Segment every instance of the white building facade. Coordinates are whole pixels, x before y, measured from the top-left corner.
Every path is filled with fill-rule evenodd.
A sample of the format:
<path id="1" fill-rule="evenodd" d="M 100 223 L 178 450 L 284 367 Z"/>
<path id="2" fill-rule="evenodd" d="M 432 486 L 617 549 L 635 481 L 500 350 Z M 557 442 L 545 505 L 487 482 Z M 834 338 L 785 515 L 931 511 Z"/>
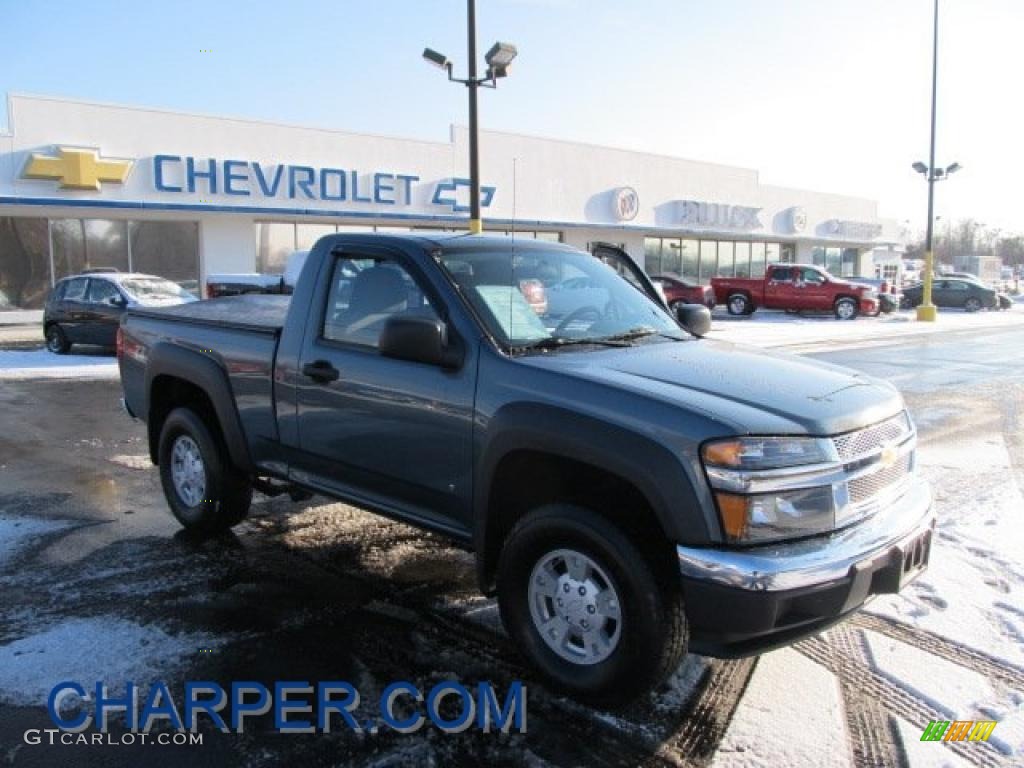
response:
<path id="1" fill-rule="evenodd" d="M 433 142 L 32 96 L 10 96 L 7 133 L 0 136 L 0 309 L 40 307 L 53 281 L 93 266 L 161 274 L 190 287 L 202 286 L 207 273 L 280 271 L 288 254 L 333 231 L 465 229 L 468 222 L 468 133 L 454 126 L 447 142 Z M 881 219 L 873 200 L 763 185 L 756 171 L 652 154 L 497 132 L 480 134 L 484 230 L 560 241 L 582 248 L 599 241 L 621 244 L 651 273 L 675 273 L 704 283 L 713 275 L 756 275 L 775 260 L 818 264 L 841 276 L 875 276 L 875 252 L 902 250 L 897 222 Z"/>

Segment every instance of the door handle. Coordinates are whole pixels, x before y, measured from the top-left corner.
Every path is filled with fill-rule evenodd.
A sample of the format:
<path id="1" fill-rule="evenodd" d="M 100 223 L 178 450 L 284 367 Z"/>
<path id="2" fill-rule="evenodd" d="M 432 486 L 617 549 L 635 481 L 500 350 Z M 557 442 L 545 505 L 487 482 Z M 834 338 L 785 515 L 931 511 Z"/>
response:
<path id="1" fill-rule="evenodd" d="M 301 368 L 302 374 L 320 383 L 326 383 L 337 380 L 341 373 L 326 360 L 318 360 L 306 364 Z"/>

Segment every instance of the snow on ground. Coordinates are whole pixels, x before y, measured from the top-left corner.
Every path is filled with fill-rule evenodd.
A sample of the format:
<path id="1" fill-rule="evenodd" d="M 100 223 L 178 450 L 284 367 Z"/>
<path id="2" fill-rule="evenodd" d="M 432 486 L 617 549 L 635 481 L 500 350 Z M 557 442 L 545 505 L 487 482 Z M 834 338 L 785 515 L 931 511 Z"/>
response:
<path id="1" fill-rule="evenodd" d="M 157 626 L 145 626 L 116 617 L 103 616 L 91 618 L 71 618 L 0 647 L 0 700 L 11 705 L 44 706 L 50 691 L 58 681 L 76 681 L 88 691 L 98 681 L 106 682 L 111 693 L 123 690 L 125 682 L 130 681 L 146 690 L 151 682 L 168 678 L 168 670 L 177 666 L 187 657 L 199 652 L 199 648 L 212 648 L 224 641 L 202 634 L 169 635 Z"/>
<path id="2" fill-rule="evenodd" d="M 43 317 L 43 310 L 4 310 L 0 312 L 0 326 L 16 325 L 39 324 L 41 325 Z"/>
<path id="3" fill-rule="evenodd" d="M 865 630 L 864 635 L 871 659 L 876 669 L 898 686 L 913 693 L 920 699 L 930 704 L 950 720 L 997 720 L 998 724 L 987 741 L 1005 754 L 1011 755 L 1024 749 L 1024 709 L 1012 700 L 1013 692 L 995 690 L 991 682 L 976 672 L 942 658 L 927 654 L 900 641 Z"/>
<path id="4" fill-rule="evenodd" d="M 757 768 L 761 766 L 829 766 L 836 768 L 852 765 L 839 682 L 831 672 L 792 649 L 787 648 L 763 655 L 712 763 L 712 768 Z"/>
<path id="5" fill-rule="evenodd" d="M 941 332 L 1024 324 L 1024 305 L 1019 304 L 1009 310 L 968 313 L 961 310 L 941 309 L 937 323 L 917 323 L 914 311 L 901 311 L 878 317 L 862 317 L 854 321 L 842 322 L 827 314 L 800 316 L 772 310 L 759 310 L 749 317 L 739 318 L 730 316 L 722 310 L 716 310 L 708 338 L 765 347 L 779 347 L 803 345 L 833 345 L 837 348 L 863 343 L 877 342 L 891 338 L 911 337 Z"/>
<path id="6" fill-rule="evenodd" d="M 119 375 L 116 359 L 109 354 L 79 354 L 57 355 L 45 349 L 34 350 L 0 350 L 0 380 L 18 380 L 44 378 L 51 379 L 117 379 Z"/>
<path id="7" fill-rule="evenodd" d="M 67 527 L 70 523 L 66 521 L 56 520 L 48 520 L 30 517 L 0 515 L 0 565 L 4 564 L 11 558 L 15 551 L 23 546 L 32 539 Z"/>
<path id="8" fill-rule="evenodd" d="M 956 755 L 942 742 L 922 742 L 920 739 L 923 729 L 906 721 L 902 718 L 896 718 L 898 732 L 906 753 L 909 764 L 915 768 L 969 768 L 970 764 Z"/>
<path id="9" fill-rule="evenodd" d="M 922 473 L 939 488 L 935 499 L 938 521 L 928 570 L 898 595 L 881 596 L 869 604 L 869 610 L 927 630 L 1024 668 L 1024 530 L 1019 521 L 1024 498 L 1011 474 L 1010 457 L 1002 436 L 994 435 L 921 446 L 918 452 Z"/>

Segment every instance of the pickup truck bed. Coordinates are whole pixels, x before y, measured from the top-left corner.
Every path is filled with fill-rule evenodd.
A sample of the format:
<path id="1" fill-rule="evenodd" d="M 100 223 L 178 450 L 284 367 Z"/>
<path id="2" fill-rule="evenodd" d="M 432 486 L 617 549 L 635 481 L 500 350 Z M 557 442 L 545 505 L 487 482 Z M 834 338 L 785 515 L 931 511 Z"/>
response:
<path id="1" fill-rule="evenodd" d="M 198 302 L 192 302 L 164 308 L 139 310 L 133 311 L 133 317 L 152 317 L 198 323 L 211 323 L 221 327 L 227 327 L 244 330 L 269 331 L 279 331 L 283 328 L 291 296 L 273 295 L 241 295 Z"/>

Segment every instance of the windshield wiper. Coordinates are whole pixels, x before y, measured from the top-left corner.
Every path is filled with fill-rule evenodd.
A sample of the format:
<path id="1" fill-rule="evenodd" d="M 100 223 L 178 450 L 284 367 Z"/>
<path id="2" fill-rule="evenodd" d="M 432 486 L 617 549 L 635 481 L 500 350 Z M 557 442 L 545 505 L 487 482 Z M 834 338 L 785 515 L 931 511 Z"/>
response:
<path id="1" fill-rule="evenodd" d="M 602 337 L 602 341 L 621 342 L 629 341 L 655 335 L 668 339 L 676 341 L 684 340 L 684 337 L 674 335 L 653 329 L 647 326 L 640 326 L 628 330 L 621 333 L 606 337 Z"/>
<path id="2" fill-rule="evenodd" d="M 612 347 L 626 347 L 630 346 L 627 340 L 623 340 L 608 338 L 589 338 L 547 337 L 531 343 L 512 347 L 512 352 L 559 349 L 563 347 L 585 345 L 596 345 Z"/>

